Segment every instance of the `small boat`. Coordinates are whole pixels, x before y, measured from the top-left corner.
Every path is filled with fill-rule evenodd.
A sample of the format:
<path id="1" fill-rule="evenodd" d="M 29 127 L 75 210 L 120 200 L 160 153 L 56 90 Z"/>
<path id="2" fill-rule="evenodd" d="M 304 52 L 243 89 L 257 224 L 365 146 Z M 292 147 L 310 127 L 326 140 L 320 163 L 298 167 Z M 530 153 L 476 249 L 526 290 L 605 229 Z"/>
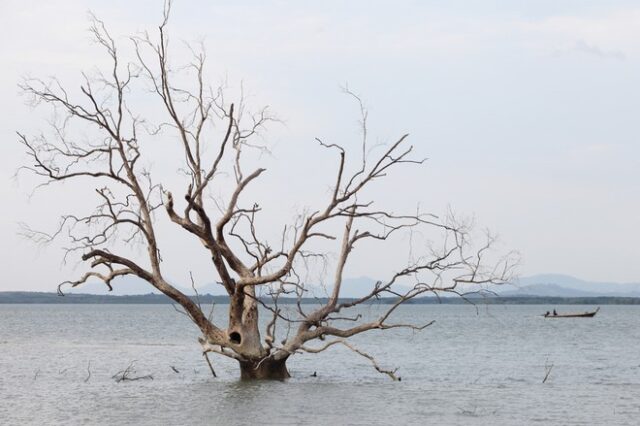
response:
<path id="1" fill-rule="evenodd" d="M 543 313 L 543 317 L 548 318 L 588 318 L 593 317 L 596 315 L 600 308 L 598 307 L 595 311 L 582 313 L 560 314 L 556 314 L 554 309 L 554 313 L 552 314 L 548 312 L 544 314 Z"/>

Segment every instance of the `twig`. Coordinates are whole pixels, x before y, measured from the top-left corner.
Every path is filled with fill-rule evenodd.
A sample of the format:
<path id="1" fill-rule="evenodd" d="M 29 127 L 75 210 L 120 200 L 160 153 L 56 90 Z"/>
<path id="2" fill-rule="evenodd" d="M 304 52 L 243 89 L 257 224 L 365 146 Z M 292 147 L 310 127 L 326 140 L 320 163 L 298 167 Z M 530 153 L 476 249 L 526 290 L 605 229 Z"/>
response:
<path id="1" fill-rule="evenodd" d="M 542 382 L 543 384 L 547 381 L 548 377 L 549 377 L 554 365 L 553 363 L 549 365 L 547 362 L 549 360 L 545 361 L 545 375 Z"/>
<path id="2" fill-rule="evenodd" d="M 213 376 L 213 377 L 217 378 L 217 376 L 208 356 L 208 354 L 207 352 L 203 352 L 203 356 L 205 359 L 208 365 Z"/>
<path id="3" fill-rule="evenodd" d="M 146 380 L 146 379 L 153 380 L 153 376 L 149 374 L 150 375 L 132 377 L 131 375 L 135 373 L 134 363 L 137 361 L 133 360 L 126 369 L 118 372 L 111 377 L 118 383 L 123 381 L 127 381 Z"/>
<path id="4" fill-rule="evenodd" d="M 87 367 L 87 372 L 88 374 L 84 381 L 86 383 L 88 382 L 91 376 L 91 371 L 90 369 L 91 361 L 89 361 Z"/>
<path id="5" fill-rule="evenodd" d="M 317 348 L 312 348 L 303 346 L 299 348 L 305 352 L 312 353 L 318 353 L 323 351 L 336 344 L 340 344 L 346 347 L 352 351 L 368 359 L 376 370 L 381 373 L 389 376 L 392 380 L 397 381 L 401 381 L 401 377 L 395 375 L 397 369 L 391 370 L 387 370 L 380 367 L 374 357 L 367 353 L 363 351 L 356 348 L 352 345 L 343 339 L 338 339 L 330 341 L 321 347 Z"/>

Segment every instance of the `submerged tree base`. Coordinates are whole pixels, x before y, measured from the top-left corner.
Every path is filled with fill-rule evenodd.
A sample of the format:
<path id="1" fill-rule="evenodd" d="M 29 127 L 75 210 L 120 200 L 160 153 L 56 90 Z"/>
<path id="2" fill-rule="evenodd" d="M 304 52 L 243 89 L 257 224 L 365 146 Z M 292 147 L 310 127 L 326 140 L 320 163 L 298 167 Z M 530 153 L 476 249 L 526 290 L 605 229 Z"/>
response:
<path id="1" fill-rule="evenodd" d="M 284 380 L 291 377 L 286 366 L 286 359 L 279 360 L 275 360 L 272 358 L 265 358 L 258 361 L 240 361 L 241 376 L 241 380 Z"/>

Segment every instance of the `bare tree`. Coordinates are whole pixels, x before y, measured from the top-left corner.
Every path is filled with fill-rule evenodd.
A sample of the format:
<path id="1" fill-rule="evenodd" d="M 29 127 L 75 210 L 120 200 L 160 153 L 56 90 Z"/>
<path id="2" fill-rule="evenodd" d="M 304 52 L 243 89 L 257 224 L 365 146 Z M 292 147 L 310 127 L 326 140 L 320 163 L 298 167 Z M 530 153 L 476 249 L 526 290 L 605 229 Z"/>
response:
<path id="1" fill-rule="evenodd" d="M 377 370 L 396 379 L 395 372 L 381 368 L 372 356 L 347 341 L 349 337 L 372 330 L 399 328 L 423 329 L 431 323 L 419 325 L 391 322 L 392 313 L 402 304 L 427 293 L 465 293 L 471 285 L 500 284 L 509 278 L 513 265 L 509 257 L 485 262 L 494 239 L 490 238 L 478 248 L 469 241 L 469 228 L 454 221 L 419 212 L 403 216 L 374 206 L 366 191 L 399 166 L 423 163 L 413 157 L 406 134 L 384 148 L 376 157 L 367 145 L 367 112 L 359 98 L 347 89 L 361 107 L 362 147 L 352 157 L 343 146 L 316 139 L 319 148 L 335 153 L 337 164 L 330 193 L 323 205 L 301 215 L 294 225 L 285 225 L 277 245 L 260 237 L 256 220 L 262 208 L 255 202 L 240 202 L 246 188 L 266 171 L 262 168 L 246 170 L 246 150 L 263 147 L 256 136 L 272 118 L 266 109 L 248 115 L 243 104 L 227 103 L 222 88 L 212 89 L 205 81 L 205 54 L 191 49 L 193 60 L 186 67 L 172 68 L 169 59 L 169 45 L 166 32 L 170 6 L 168 2 L 155 38 L 146 33 L 129 38 L 134 58 L 125 64 L 115 42 L 101 21 L 93 16 L 91 31 L 96 42 L 106 53 L 111 65 L 109 72 L 84 75 L 77 97 L 56 80 L 26 79 L 21 87 L 35 102 L 51 105 L 57 116 L 51 136 L 18 136 L 31 160 L 24 168 L 44 179 L 42 185 L 71 180 L 82 186 L 95 185 L 97 203 L 90 215 L 65 214 L 53 235 L 27 230 L 31 237 L 45 241 L 68 237 L 66 257 L 79 253 L 90 269 L 81 278 L 61 284 L 74 287 L 97 278 L 111 288 L 112 279 L 129 275 L 139 277 L 178 303 L 203 334 L 200 340 L 205 354 L 214 353 L 239 361 L 242 379 L 287 378 L 286 360 L 296 352 L 318 353 L 338 344 L 368 359 Z M 211 259 L 214 276 L 230 297 L 227 325 L 215 324 L 196 302 L 168 282 L 163 269 L 157 226 L 163 216 L 198 240 Z M 353 251 L 366 240 L 382 244 L 394 234 L 437 229 L 443 240 L 393 272 L 388 280 L 378 281 L 365 296 L 355 299 L 341 299 L 344 269 Z M 188 179 L 178 201 L 144 164 L 145 155 L 162 132 L 175 135 L 184 155 L 181 169 Z M 323 257 L 316 242 L 336 244 L 337 255 L 327 297 L 314 306 L 300 303 L 310 286 L 301 272 L 310 259 Z M 168 118 L 155 127 L 130 110 L 133 88 L 137 83 L 151 89 L 151 95 Z M 348 310 L 384 297 L 391 301 L 377 318 L 366 320 Z M 225 204 L 207 196 L 215 185 L 225 185 L 231 195 Z M 287 313 L 279 303 L 284 296 L 296 297 L 298 303 Z M 142 261 L 129 248 L 133 241 L 147 249 Z M 259 329 L 259 306 L 270 318 L 264 330 Z M 220 177 L 225 166 L 232 170 L 232 185 Z M 207 129 L 216 125 L 223 130 L 216 141 Z M 72 126 L 83 128 L 84 138 L 70 136 Z M 287 330 L 285 337 L 276 338 L 276 330 Z"/>

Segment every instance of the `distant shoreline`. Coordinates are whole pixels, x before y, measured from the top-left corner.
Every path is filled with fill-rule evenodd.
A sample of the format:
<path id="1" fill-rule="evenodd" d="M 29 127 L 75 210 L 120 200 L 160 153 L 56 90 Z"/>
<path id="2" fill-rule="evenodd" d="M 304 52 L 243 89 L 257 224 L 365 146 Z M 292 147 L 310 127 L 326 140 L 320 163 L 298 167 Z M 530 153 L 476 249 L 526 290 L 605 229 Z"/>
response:
<path id="1" fill-rule="evenodd" d="M 518 296 L 473 295 L 465 299 L 458 297 L 424 297 L 411 300 L 407 304 L 417 305 L 428 304 L 466 304 L 470 303 L 484 305 L 488 304 L 497 305 L 602 305 L 640 305 L 640 297 L 612 297 L 608 296 L 588 297 L 560 297 Z M 0 304 L 170 304 L 174 302 L 166 296 L 159 294 L 127 295 L 67 294 L 63 296 L 50 292 L 0 292 Z M 207 295 L 199 295 L 199 302 L 203 304 L 227 304 L 230 299 L 226 296 Z M 326 303 L 327 298 L 303 298 L 301 304 L 311 304 Z M 390 304 L 398 299 L 391 297 L 375 299 L 369 303 Z M 296 298 L 280 298 L 279 304 L 296 304 Z M 271 298 L 263 298 L 265 303 L 271 303 Z M 355 300 L 346 297 L 344 301 Z M 194 302 L 197 297 L 193 296 Z"/>

